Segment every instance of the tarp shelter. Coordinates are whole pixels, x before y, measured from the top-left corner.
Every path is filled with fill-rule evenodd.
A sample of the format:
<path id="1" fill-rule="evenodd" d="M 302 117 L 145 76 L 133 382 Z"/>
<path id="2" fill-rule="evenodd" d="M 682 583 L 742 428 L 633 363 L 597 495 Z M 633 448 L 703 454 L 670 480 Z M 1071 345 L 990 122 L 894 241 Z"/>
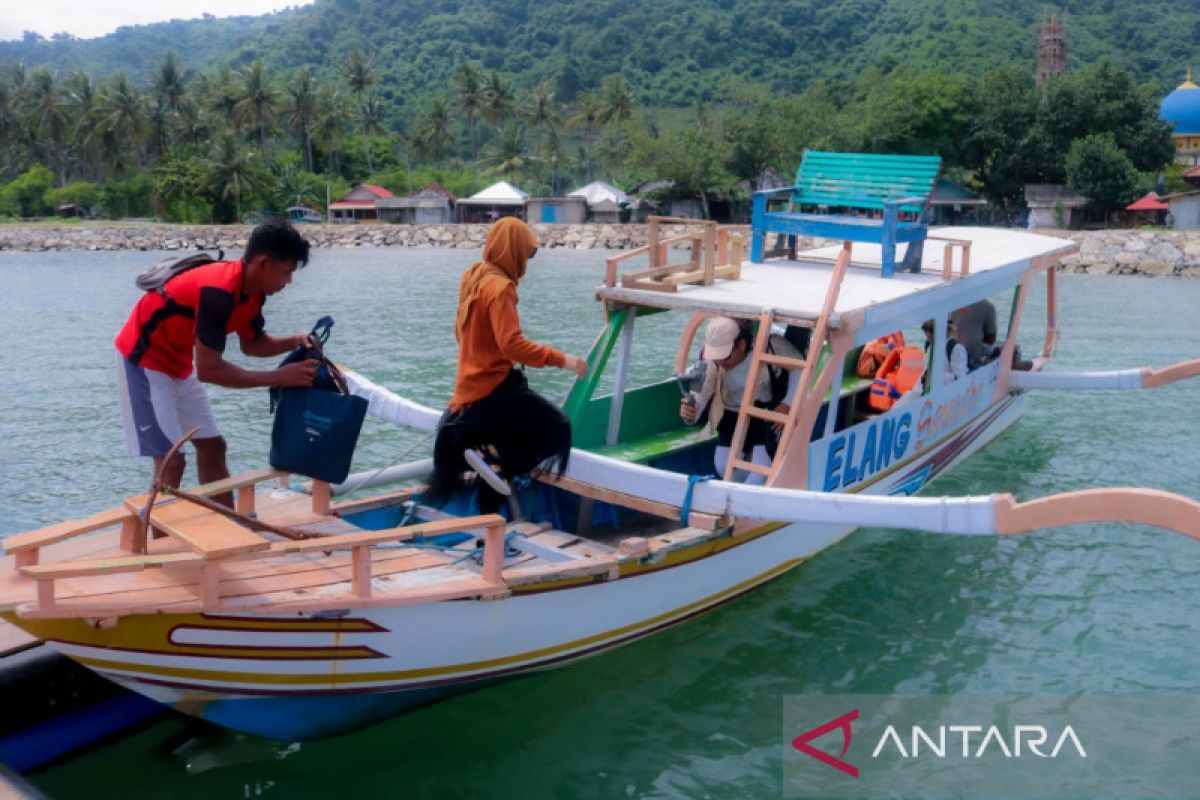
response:
<path id="1" fill-rule="evenodd" d="M 431 181 L 410 196 L 381 199 L 377 203 L 380 220 L 389 222 L 415 224 L 439 224 L 453 222 L 455 217 L 456 196 L 435 181 Z"/>
<path id="2" fill-rule="evenodd" d="M 621 208 L 629 203 L 629 196 L 612 185 L 602 181 L 595 181 L 568 193 L 567 197 L 574 197 L 583 198 L 586 202 L 591 219 L 596 222 L 611 223 L 619 222 Z"/>
<path id="3" fill-rule="evenodd" d="M 508 182 L 500 181 L 467 198 L 458 201 L 464 222 L 490 222 L 504 216 L 514 216 L 524 219 L 528 195 Z"/>

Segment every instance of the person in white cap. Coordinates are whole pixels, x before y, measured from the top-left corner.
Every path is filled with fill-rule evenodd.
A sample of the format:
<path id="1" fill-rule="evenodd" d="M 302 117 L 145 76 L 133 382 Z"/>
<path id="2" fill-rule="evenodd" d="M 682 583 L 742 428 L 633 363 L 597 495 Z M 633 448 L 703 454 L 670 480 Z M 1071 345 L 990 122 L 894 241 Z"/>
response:
<path id="1" fill-rule="evenodd" d="M 748 376 L 754 335 L 751 329 L 728 317 L 715 317 L 708 321 L 702 357 L 709 365 L 700 392 L 691 392 L 681 403 L 681 417 L 689 424 L 695 424 L 707 406 L 709 429 L 717 432 L 718 442 L 714 455 L 716 473 L 723 475 L 728 461 L 734 431 Z M 754 395 L 754 405 L 785 414 L 789 412 L 799 384 L 800 372 L 769 365 L 760 369 Z M 752 416 L 749 423 L 741 459 L 765 466 L 771 465 L 780 426 Z M 767 351 L 799 360 L 801 353 L 782 336 L 771 334 Z M 752 484 L 764 483 L 765 475 L 735 471 L 735 479 Z"/>

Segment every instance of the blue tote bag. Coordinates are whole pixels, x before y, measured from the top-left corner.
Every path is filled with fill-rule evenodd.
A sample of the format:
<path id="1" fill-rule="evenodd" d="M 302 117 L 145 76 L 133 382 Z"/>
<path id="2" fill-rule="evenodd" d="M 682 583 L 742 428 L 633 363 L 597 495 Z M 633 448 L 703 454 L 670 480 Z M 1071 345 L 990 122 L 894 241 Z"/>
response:
<path id="1" fill-rule="evenodd" d="M 285 364 L 314 357 L 321 362 L 314 387 L 271 389 L 271 398 L 274 417 L 269 460 L 272 468 L 332 483 L 342 483 L 347 477 L 368 404 L 367 399 L 351 395 L 340 371 L 324 354 L 323 343 L 327 340 L 333 320 L 326 316 L 313 328 L 309 346 L 297 348 L 284 359 Z"/>

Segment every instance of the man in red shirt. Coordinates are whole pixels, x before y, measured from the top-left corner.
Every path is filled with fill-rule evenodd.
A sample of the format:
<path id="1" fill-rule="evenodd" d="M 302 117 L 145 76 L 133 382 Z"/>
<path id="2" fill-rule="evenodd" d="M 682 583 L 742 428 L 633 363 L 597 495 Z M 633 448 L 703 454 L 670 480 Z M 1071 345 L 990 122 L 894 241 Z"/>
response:
<path id="1" fill-rule="evenodd" d="M 311 386 L 318 362 L 309 360 L 265 371 L 244 370 L 223 358 L 228 333 L 237 333 L 243 354 L 259 357 L 277 356 L 305 343 L 305 334 L 277 338 L 264 332 L 262 308 L 266 298 L 290 284 L 295 270 L 308 262 L 309 244 L 287 220 L 269 220 L 252 231 L 241 260 L 217 262 L 190 269 L 168 280 L 162 288 L 144 293 L 114 341 L 118 352 L 117 379 L 128 452 L 132 455 L 151 456 L 157 470 L 173 443 L 194 426 L 201 428 L 192 441 L 196 449 L 198 480 L 206 484 L 229 476 L 225 442 L 216 423 L 203 382 L 233 388 Z M 167 483 L 179 487 L 186 464 L 183 454 L 178 452 L 163 474 Z M 231 503 L 227 495 L 217 499 Z"/>

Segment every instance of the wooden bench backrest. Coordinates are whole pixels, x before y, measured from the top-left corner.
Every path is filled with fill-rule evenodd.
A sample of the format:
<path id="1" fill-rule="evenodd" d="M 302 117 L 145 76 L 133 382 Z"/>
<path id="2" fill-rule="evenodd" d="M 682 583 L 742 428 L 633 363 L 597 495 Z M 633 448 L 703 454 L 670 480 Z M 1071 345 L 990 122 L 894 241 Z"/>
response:
<path id="1" fill-rule="evenodd" d="M 814 205 L 875 210 L 882 210 L 886 201 L 912 197 L 922 197 L 922 202 L 900 206 L 902 212 L 921 214 L 927 206 L 940 172 L 941 160 L 939 156 L 889 155 L 806 151 L 796 175 L 795 188 L 791 200 L 796 206 Z"/>

